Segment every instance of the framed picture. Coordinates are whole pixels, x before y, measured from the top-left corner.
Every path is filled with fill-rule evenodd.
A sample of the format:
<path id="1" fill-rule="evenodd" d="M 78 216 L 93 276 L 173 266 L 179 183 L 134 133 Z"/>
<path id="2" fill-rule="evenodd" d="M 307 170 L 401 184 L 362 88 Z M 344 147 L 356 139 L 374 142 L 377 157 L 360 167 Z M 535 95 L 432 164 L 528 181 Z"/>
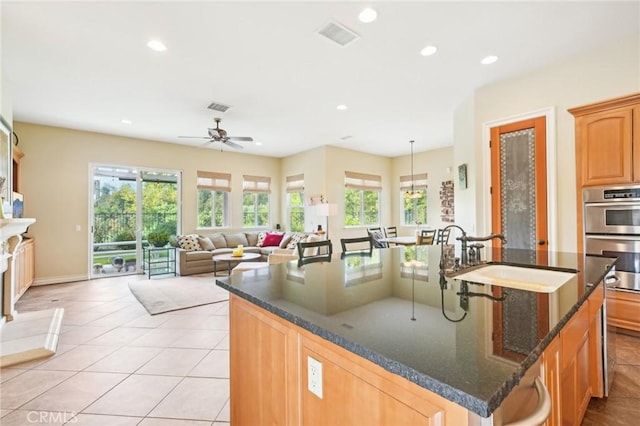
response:
<path id="1" fill-rule="evenodd" d="M 13 218 L 22 218 L 23 216 L 23 194 L 15 192 L 12 193 L 13 199 Z"/>
<path id="2" fill-rule="evenodd" d="M 466 189 L 467 187 L 467 167 L 466 163 L 461 165 L 458 168 L 459 180 L 459 184 L 461 189 Z"/>

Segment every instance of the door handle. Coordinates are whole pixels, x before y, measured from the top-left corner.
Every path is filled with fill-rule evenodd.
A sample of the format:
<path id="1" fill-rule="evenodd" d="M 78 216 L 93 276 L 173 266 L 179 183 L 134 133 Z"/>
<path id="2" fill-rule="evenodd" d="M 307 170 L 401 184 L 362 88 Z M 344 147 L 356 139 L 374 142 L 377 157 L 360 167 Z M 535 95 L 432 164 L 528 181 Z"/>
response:
<path id="1" fill-rule="evenodd" d="M 542 246 L 546 244 L 546 240 L 538 240 L 537 244 L 541 246 Z"/>

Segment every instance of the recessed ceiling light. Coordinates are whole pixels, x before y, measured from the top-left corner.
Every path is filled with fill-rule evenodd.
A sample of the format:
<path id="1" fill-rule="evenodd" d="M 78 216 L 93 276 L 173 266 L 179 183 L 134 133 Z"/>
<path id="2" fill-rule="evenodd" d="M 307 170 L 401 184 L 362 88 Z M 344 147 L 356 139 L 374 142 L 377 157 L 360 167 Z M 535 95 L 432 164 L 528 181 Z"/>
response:
<path id="1" fill-rule="evenodd" d="M 495 63 L 498 59 L 498 57 L 494 55 L 491 55 L 486 57 L 481 60 L 481 64 L 486 65 Z"/>
<path id="2" fill-rule="evenodd" d="M 428 45 L 421 50 L 420 54 L 423 56 L 430 56 L 436 53 L 438 49 L 437 47 L 432 45 Z"/>
<path id="3" fill-rule="evenodd" d="M 162 51 L 166 51 L 167 49 L 166 47 L 161 41 L 157 40 L 152 40 L 147 43 L 148 47 L 155 51 L 161 52 Z"/>
<path id="4" fill-rule="evenodd" d="M 255 142 L 255 145 L 260 146 L 264 143 L 261 142 Z"/>
<path id="5" fill-rule="evenodd" d="M 132 121 L 127 119 L 122 119 L 121 122 L 122 124 L 126 124 L 128 125 L 132 124 Z"/>
<path id="6" fill-rule="evenodd" d="M 359 20 L 364 23 L 370 23 L 376 20 L 377 18 L 377 11 L 371 8 L 367 8 L 363 10 L 362 10 L 359 15 Z"/>
<path id="7" fill-rule="evenodd" d="M 341 104 L 336 107 L 338 111 L 339 110 L 345 110 L 349 107 L 345 106 L 347 105 Z"/>

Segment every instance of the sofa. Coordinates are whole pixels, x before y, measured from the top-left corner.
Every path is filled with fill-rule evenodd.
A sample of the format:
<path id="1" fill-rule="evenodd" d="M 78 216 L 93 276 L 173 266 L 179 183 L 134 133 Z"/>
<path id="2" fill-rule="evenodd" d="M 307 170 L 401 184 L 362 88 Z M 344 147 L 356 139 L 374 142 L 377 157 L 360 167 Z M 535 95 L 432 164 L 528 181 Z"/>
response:
<path id="1" fill-rule="evenodd" d="M 288 252 L 295 252 L 296 246 L 299 241 L 304 241 L 312 233 L 302 232 L 273 232 L 257 231 L 255 232 L 218 233 L 204 235 L 200 234 L 179 235 L 171 239 L 171 245 L 176 248 L 177 268 L 177 273 L 182 276 L 213 272 L 215 267 L 211 257 L 216 255 L 232 253 L 237 246 L 242 245 L 245 253 L 259 253 L 261 257 L 255 260 L 266 262 L 272 253 L 282 254 Z M 220 262 L 216 267 L 218 271 L 224 271 L 227 267 L 227 262 Z"/>

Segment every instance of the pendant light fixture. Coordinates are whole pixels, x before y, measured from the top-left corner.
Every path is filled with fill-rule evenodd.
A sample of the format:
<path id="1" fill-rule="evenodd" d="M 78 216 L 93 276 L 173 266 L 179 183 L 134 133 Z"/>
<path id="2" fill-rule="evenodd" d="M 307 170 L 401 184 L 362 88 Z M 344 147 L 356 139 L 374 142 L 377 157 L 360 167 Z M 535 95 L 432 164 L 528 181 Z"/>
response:
<path id="1" fill-rule="evenodd" d="M 411 152 L 411 188 L 412 189 L 405 191 L 404 196 L 405 199 L 416 199 L 421 197 L 421 195 L 419 191 L 415 191 L 414 188 L 414 182 L 413 161 L 413 146 L 414 140 L 410 140 Z"/>

